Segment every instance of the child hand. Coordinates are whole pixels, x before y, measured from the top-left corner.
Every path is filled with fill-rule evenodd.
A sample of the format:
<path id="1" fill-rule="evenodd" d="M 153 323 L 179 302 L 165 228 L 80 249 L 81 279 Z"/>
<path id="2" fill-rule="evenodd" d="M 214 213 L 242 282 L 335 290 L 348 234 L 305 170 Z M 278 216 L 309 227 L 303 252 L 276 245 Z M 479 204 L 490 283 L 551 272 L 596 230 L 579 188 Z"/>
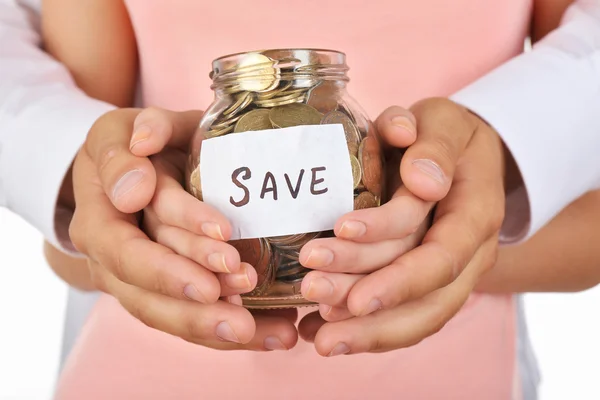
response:
<path id="1" fill-rule="evenodd" d="M 242 272 L 247 276 L 252 274 L 252 267 L 239 264 L 239 256 L 224 242 L 231 232 L 226 218 L 193 199 L 192 215 L 165 211 L 164 200 L 190 202 L 183 188 L 174 186 L 177 149 L 186 146 L 198 124 L 201 112 L 176 113 L 155 109 L 141 111 L 135 110 L 118 110 L 100 119 L 92 130 L 74 165 L 73 174 L 75 198 L 77 206 L 70 233 L 75 246 L 87 256 L 93 281 L 96 287 L 114 296 L 135 317 L 147 325 L 198 344 L 221 349 L 246 349 L 259 350 L 292 348 L 297 340 L 297 332 L 293 324 L 296 315 L 254 316 L 238 304 L 235 296 L 228 301 L 216 301 L 222 293 L 234 295 L 240 291 L 225 284 L 227 279 L 217 279 L 213 270 L 220 270 L 222 264 L 209 262 L 210 254 L 204 252 L 196 256 L 206 265 L 201 265 L 161 244 L 153 242 L 139 229 L 134 212 L 148 205 L 146 226 L 151 236 L 167 240 L 171 237 L 163 232 L 176 218 L 185 218 L 177 221 L 202 236 L 200 240 L 225 257 L 225 264 L 233 276 Z M 124 192 L 119 186 L 128 173 L 138 174 L 138 183 L 127 182 L 130 187 Z M 146 157 L 161 151 L 165 147 L 170 147 L 152 163 Z M 250 282 L 249 291 L 255 282 Z"/>
<path id="2" fill-rule="evenodd" d="M 306 318 L 301 323 L 301 334 L 308 339 L 314 338 L 317 349 L 322 355 L 390 350 L 411 345 L 436 332 L 459 310 L 482 274 L 494 264 L 497 250 L 497 239 L 504 212 L 504 170 L 503 147 L 497 133 L 476 116 L 448 100 L 430 99 L 417 104 L 411 109 L 416 119 L 419 134 L 415 143 L 405 152 L 400 165 L 401 176 L 405 187 L 425 202 L 440 200 L 435 212 L 433 225 L 423 239 L 423 244 L 393 260 L 387 265 L 378 268 L 365 264 L 353 269 L 352 264 L 336 264 L 336 268 L 312 267 L 326 272 L 313 272 L 306 277 L 307 282 L 317 274 L 331 273 L 326 277 L 331 283 L 334 303 L 320 309 L 330 321 L 356 316 L 362 317 L 324 324 L 316 314 Z M 351 213 L 368 227 L 379 221 L 397 221 L 397 217 L 383 206 L 378 209 L 362 210 Z M 380 116 L 378 123 L 381 136 L 389 143 L 395 143 L 392 130 L 382 125 Z M 303 289 L 309 290 L 310 282 L 303 283 Z M 356 273 L 364 276 L 347 276 L 346 272 Z M 359 241 L 355 238 L 347 240 L 359 245 Z M 306 251 L 313 249 L 307 245 Z"/>

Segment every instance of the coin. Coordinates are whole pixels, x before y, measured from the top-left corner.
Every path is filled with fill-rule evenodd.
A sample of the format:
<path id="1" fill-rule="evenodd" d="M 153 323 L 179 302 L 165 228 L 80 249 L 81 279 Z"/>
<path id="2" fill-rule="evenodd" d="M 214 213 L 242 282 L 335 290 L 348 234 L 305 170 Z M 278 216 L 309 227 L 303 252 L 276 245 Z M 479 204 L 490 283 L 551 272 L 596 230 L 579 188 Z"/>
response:
<path id="1" fill-rule="evenodd" d="M 359 145 L 355 142 L 348 142 L 347 145 L 349 153 L 352 156 L 357 157 L 358 153 Z"/>
<path id="2" fill-rule="evenodd" d="M 374 195 L 378 197 L 381 196 L 382 186 L 382 172 L 383 168 L 381 154 L 381 150 L 378 141 L 374 137 L 368 136 L 361 143 L 359 147 L 359 152 L 358 159 L 360 160 L 362 167 L 362 171 L 363 183 L 367 189 Z"/>
<path id="3" fill-rule="evenodd" d="M 242 90 L 252 92 L 260 92 L 274 89 L 279 84 L 279 70 L 274 67 L 275 63 L 272 59 L 264 55 L 257 53 L 248 53 L 238 64 L 237 72 L 241 75 L 238 79 L 238 84 Z M 245 73 L 249 76 L 244 76 Z"/>
<path id="4" fill-rule="evenodd" d="M 234 129 L 236 133 L 248 131 L 255 131 L 268 129 L 272 129 L 273 127 L 269 118 L 269 110 L 263 109 L 257 109 L 248 112 L 243 115 L 237 122 Z"/>
<path id="5" fill-rule="evenodd" d="M 252 103 L 253 97 L 250 92 L 246 91 L 238 95 L 236 101 L 228 108 L 222 112 L 224 116 L 232 117 Z"/>
<path id="6" fill-rule="evenodd" d="M 351 155 L 350 157 L 352 173 L 353 177 L 353 188 L 357 188 L 361 181 L 362 175 L 361 165 L 356 157 Z"/>
<path id="7" fill-rule="evenodd" d="M 234 126 L 228 126 L 224 128 L 219 130 L 209 130 L 209 131 L 205 133 L 205 137 L 208 139 L 224 135 L 233 131 Z"/>
<path id="8" fill-rule="evenodd" d="M 273 125 L 273 126 L 281 128 L 302 125 L 318 125 L 322 118 L 322 114 L 312 107 L 304 104 L 294 103 L 272 108 L 270 112 L 270 119 Z"/>
<path id="9" fill-rule="evenodd" d="M 343 127 L 347 143 L 354 143 L 360 138 L 359 133 L 356 127 L 350 118 L 344 113 L 340 111 L 333 111 L 326 114 L 323 118 L 320 123 L 323 124 L 341 124 Z"/>
<path id="10" fill-rule="evenodd" d="M 237 122 L 242 115 L 238 115 L 231 118 L 223 119 L 214 122 L 211 126 L 211 130 L 221 130 L 230 126 Z"/>
<path id="11" fill-rule="evenodd" d="M 373 194 L 368 191 L 364 191 L 357 196 L 354 200 L 354 209 L 356 210 L 368 208 L 376 207 L 378 206 L 378 202 L 376 198 Z"/>
<path id="12" fill-rule="evenodd" d="M 323 81 L 311 89 L 307 100 L 307 104 L 313 107 L 322 113 L 327 113 L 336 110 L 338 106 L 337 95 L 336 97 L 337 86 L 331 81 Z"/>
<path id="13" fill-rule="evenodd" d="M 190 177 L 190 188 L 192 193 L 197 199 L 202 200 L 201 179 L 200 170 L 200 166 L 198 165 L 191 174 Z"/>
<path id="14" fill-rule="evenodd" d="M 261 93 L 257 93 L 257 97 L 256 95 L 257 100 L 267 100 L 272 98 L 283 93 L 289 89 L 292 85 L 292 81 L 286 81 L 280 88 L 276 88 L 270 91 L 263 92 Z"/>
<path id="15" fill-rule="evenodd" d="M 279 236 L 266 238 L 271 244 L 279 246 L 279 245 L 283 245 L 283 246 L 292 244 L 302 239 L 307 235 L 303 233 L 302 234 L 298 234 Z"/>
<path id="16" fill-rule="evenodd" d="M 284 95 L 265 100 L 257 100 L 254 102 L 256 106 L 263 107 L 276 107 L 288 104 L 304 101 L 305 97 L 305 90 L 301 89 L 294 90 L 284 93 Z"/>

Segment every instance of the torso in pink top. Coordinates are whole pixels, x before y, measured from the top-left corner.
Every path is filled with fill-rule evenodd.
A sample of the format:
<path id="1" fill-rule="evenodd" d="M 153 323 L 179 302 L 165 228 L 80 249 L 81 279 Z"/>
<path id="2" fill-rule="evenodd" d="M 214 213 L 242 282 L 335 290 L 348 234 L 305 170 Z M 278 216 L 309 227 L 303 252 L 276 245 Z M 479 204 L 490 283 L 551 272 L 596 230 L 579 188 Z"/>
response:
<path id="1" fill-rule="evenodd" d="M 426 96 L 446 96 L 522 51 L 530 17 L 531 0 L 482 1 L 478 0 L 302 0 L 240 0 L 218 1 L 184 0 L 127 0 L 127 4 L 135 27 L 140 50 L 144 103 L 176 110 L 206 108 L 212 100 L 208 75 L 213 59 L 226 54 L 259 49 L 289 47 L 329 48 L 344 51 L 351 69 L 348 90 L 373 118 L 386 107 L 394 104 L 406 106 Z M 196 346 L 146 327 L 131 317 L 111 298 L 104 296 L 95 308 L 66 366 L 57 391 L 57 399 L 89 400 L 102 399 L 122 400 L 207 399 L 390 399 L 425 400 L 448 399 L 475 400 L 507 400 L 512 398 L 515 367 L 515 316 L 512 296 L 473 295 L 465 307 L 441 332 L 411 348 L 383 354 L 323 358 L 317 355 L 313 347 L 301 341 L 292 351 L 264 353 L 216 351 Z"/>

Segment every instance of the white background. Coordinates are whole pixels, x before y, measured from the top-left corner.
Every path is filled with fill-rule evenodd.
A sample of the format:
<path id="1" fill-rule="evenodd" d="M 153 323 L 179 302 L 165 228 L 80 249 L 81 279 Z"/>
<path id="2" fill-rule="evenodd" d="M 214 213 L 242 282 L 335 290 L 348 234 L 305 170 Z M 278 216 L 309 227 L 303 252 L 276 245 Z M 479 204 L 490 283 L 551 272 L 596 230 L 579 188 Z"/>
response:
<path id="1" fill-rule="evenodd" d="M 50 398 L 58 364 L 66 293 L 64 285 L 57 279 L 45 264 L 41 253 L 42 239 L 37 232 L 6 210 L 0 209 L 0 400 L 42 400 Z M 529 295 L 526 300 L 529 327 L 535 349 L 542 369 L 543 379 L 540 400 L 600 400 L 600 288 L 582 293 L 576 294 L 561 294 Z"/>

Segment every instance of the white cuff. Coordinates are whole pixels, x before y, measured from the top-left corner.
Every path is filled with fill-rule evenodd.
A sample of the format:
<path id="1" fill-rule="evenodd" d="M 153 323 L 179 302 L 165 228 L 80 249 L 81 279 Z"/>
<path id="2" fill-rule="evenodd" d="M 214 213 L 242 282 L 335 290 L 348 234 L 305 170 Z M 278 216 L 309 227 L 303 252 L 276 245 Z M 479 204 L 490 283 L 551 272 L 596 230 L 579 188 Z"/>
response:
<path id="1" fill-rule="evenodd" d="M 66 252 L 73 253 L 74 249 L 68 235 L 68 228 L 73 210 L 56 210 L 58 195 L 64 178 L 77 152 L 84 141 L 90 128 L 99 117 L 115 107 L 92 99 L 77 89 L 70 89 L 67 95 L 62 88 L 57 88 L 55 95 L 47 94 L 42 100 L 30 99 L 23 99 L 20 109 L 2 110 L 6 113 L 10 111 L 10 115 L 0 115 L 0 125 L 11 138 L 2 143 L 0 162 L 0 183 L 3 187 L 6 206 L 42 232 L 46 239 L 54 245 Z"/>
<path id="2" fill-rule="evenodd" d="M 504 244 L 515 243 L 525 240 L 535 233 L 565 207 L 587 191 L 597 188 L 600 181 L 600 124 L 597 116 L 600 109 L 599 73 L 600 53 L 594 53 L 593 58 L 569 56 L 559 51 L 546 47 L 516 58 L 454 95 L 452 99 L 478 114 L 497 130 L 515 159 L 523 178 L 525 189 L 513 194 L 507 201 L 506 220 L 501 233 L 501 240 Z"/>

